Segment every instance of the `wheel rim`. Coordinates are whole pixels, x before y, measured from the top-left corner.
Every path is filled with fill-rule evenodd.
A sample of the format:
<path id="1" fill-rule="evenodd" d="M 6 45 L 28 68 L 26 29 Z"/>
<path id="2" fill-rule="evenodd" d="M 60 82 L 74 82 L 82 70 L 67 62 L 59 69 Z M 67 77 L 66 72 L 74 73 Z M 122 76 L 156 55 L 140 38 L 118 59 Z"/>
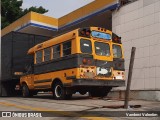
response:
<path id="1" fill-rule="evenodd" d="M 58 99 L 59 96 L 60 98 L 62 94 L 62 87 L 59 85 L 58 84 L 55 88 L 55 95 Z"/>

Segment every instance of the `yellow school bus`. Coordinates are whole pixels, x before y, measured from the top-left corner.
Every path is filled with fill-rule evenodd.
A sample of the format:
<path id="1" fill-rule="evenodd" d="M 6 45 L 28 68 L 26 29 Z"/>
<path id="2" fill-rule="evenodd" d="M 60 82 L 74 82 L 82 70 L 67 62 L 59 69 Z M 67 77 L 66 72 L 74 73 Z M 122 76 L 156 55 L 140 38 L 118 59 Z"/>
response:
<path id="1" fill-rule="evenodd" d="M 20 84 L 22 91 L 23 97 L 28 97 L 33 95 L 40 91 L 52 91 L 54 99 L 67 99 L 71 98 L 74 93 L 78 92 L 83 95 L 87 92 L 92 96 L 99 97 L 103 97 L 107 95 L 113 87 L 125 86 L 124 65 L 124 58 L 123 49 L 120 37 L 108 30 L 104 28 L 96 27 L 86 27 L 84 28 L 80 28 L 66 33 L 56 37 L 52 39 L 36 45 L 28 51 L 28 55 L 33 56 L 33 62 L 30 66 L 26 73 L 20 78 Z"/>

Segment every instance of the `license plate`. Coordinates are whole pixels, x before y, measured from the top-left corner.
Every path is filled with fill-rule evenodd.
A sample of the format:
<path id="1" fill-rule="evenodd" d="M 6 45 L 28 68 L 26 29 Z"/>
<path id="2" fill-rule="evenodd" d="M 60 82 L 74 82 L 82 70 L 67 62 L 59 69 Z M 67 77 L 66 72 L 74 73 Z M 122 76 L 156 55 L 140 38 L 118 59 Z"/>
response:
<path id="1" fill-rule="evenodd" d="M 122 79 L 122 76 L 116 76 L 116 79 Z"/>

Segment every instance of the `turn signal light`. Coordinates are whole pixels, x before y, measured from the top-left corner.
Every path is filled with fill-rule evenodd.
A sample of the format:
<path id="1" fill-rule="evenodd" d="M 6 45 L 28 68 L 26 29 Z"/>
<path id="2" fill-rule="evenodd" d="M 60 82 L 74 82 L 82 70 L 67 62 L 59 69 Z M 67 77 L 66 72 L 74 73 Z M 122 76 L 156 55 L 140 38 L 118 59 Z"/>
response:
<path id="1" fill-rule="evenodd" d="M 115 37 L 114 40 L 117 41 L 118 41 L 118 37 Z"/>
<path id="2" fill-rule="evenodd" d="M 114 37 L 113 41 L 114 39 L 114 42 L 119 43 L 121 43 L 121 37 L 115 36 L 117 37 Z"/>
<path id="3" fill-rule="evenodd" d="M 89 28 L 83 28 L 79 30 L 79 35 L 83 37 L 90 37 L 91 31 Z"/>
<path id="4" fill-rule="evenodd" d="M 81 33 L 81 35 L 85 35 L 85 31 L 83 30 L 79 33 Z"/>
<path id="5" fill-rule="evenodd" d="M 112 38 L 113 42 L 118 43 L 122 44 L 121 43 L 121 37 L 118 36 L 114 33 L 112 33 Z"/>
<path id="6" fill-rule="evenodd" d="M 86 30 L 86 35 L 89 36 L 91 32 L 88 30 L 87 32 Z"/>
<path id="7" fill-rule="evenodd" d="M 83 64 L 87 64 L 87 59 L 85 57 L 82 61 Z"/>
<path id="8" fill-rule="evenodd" d="M 89 58 L 88 60 L 85 58 L 83 58 L 82 63 L 85 64 L 91 65 L 92 62 Z"/>

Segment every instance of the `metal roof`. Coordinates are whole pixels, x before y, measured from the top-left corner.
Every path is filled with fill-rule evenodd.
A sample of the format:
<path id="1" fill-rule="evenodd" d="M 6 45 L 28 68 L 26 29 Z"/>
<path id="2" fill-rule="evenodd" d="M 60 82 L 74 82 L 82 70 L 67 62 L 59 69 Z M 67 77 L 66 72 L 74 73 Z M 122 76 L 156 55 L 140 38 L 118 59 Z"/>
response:
<path id="1" fill-rule="evenodd" d="M 2 36 L 12 31 L 15 31 L 25 33 L 38 34 L 36 35 L 52 36 L 53 34 L 53 32 L 64 29 L 70 26 L 72 26 L 93 16 L 101 13 L 108 10 L 114 9 L 119 5 L 117 1 L 118 0 L 96 0 L 92 2 L 70 13 L 62 17 L 58 18 L 51 17 L 40 14 L 33 12 L 31 12 L 22 17 L 8 26 L 2 30 Z"/>

